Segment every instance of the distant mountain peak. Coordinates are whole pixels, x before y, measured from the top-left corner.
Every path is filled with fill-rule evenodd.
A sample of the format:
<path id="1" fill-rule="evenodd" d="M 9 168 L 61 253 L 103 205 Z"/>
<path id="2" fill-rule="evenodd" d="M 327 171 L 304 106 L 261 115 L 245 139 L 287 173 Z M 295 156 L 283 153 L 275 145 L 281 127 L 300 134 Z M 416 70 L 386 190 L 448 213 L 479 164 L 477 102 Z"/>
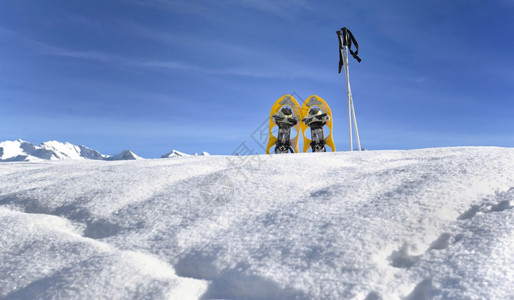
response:
<path id="1" fill-rule="evenodd" d="M 121 152 L 120 153 L 109 157 L 105 159 L 107 160 L 139 160 L 144 159 L 140 157 L 133 152 L 129 150 L 125 150 Z"/>
<path id="2" fill-rule="evenodd" d="M 203 151 L 205 152 L 197 153 L 199 152 L 194 153 L 194 156 L 210 156 L 210 153 Z"/>
<path id="3" fill-rule="evenodd" d="M 0 142 L 0 161 L 36 161 L 41 160 L 41 158 L 30 155 L 39 148 L 30 143 L 19 139 L 14 141 L 6 141 Z"/>
<path id="4" fill-rule="evenodd" d="M 87 159 L 101 160 L 106 159 L 109 157 L 109 156 L 102 154 L 96 150 L 89 148 L 83 145 L 79 145 L 80 153 L 81 156 Z"/>
<path id="5" fill-rule="evenodd" d="M 178 157 L 189 156 L 191 155 L 175 150 L 173 150 L 167 154 L 164 155 L 160 158 L 171 158 Z"/>
<path id="6" fill-rule="evenodd" d="M 59 160 L 66 159 L 85 159 L 81 155 L 81 148 L 68 142 L 60 142 L 52 140 L 52 141 L 43 142 L 40 145 L 41 148 L 49 151 L 52 153 L 51 160 L 55 159 Z"/>

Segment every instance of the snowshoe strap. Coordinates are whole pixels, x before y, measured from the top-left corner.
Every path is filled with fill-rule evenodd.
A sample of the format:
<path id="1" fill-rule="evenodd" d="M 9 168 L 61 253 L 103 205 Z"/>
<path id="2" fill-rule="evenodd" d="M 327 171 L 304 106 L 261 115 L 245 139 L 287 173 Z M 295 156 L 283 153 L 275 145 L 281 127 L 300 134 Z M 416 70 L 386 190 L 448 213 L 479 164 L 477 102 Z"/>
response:
<path id="1" fill-rule="evenodd" d="M 323 113 L 323 114 L 315 116 L 309 118 L 305 118 L 302 120 L 304 123 L 305 124 L 312 128 L 315 126 L 315 128 L 321 128 L 326 124 L 328 119 L 326 113 Z M 314 125 L 317 123 L 319 123 L 318 125 Z"/>

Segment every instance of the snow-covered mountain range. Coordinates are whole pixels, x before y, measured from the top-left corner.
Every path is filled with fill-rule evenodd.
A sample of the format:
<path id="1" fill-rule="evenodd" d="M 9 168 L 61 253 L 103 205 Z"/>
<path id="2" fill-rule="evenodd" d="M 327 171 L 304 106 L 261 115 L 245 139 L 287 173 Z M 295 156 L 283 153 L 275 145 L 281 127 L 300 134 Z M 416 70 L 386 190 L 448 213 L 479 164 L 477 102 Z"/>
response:
<path id="1" fill-rule="evenodd" d="M 294 154 L 290 155 L 212 156 L 201 159 L 161 159 L 122 161 L 112 164 L 52 161 L 47 163 L 0 164 L 0 299 L 363 299 L 514 299 L 514 149 L 489 147 L 460 147 L 401 151 L 378 151 Z"/>
<path id="2" fill-rule="evenodd" d="M 64 142 L 52 141 L 44 142 L 37 146 L 29 142 L 20 140 L 8 141 L 0 142 L 0 162 L 5 161 L 30 161 L 53 160 L 85 159 L 98 160 L 137 160 L 144 159 L 133 152 L 129 150 L 125 150 L 118 154 L 112 156 L 106 155 L 82 145 L 77 146 L 68 142 Z M 174 150 L 161 158 L 170 158 L 190 155 Z M 202 155 L 209 155 L 204 151 Z"/>

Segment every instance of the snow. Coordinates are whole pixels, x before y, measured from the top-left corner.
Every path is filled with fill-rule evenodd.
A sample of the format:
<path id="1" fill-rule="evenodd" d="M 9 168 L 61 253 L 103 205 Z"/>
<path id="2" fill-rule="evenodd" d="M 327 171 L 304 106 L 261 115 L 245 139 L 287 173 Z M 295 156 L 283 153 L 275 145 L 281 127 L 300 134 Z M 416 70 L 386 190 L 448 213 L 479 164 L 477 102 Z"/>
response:
<path id="1" fill-rule="evenodd" d="M 50 141 L 41 143 L 39 147 L 20 139 L 15 141 L 6 141 L 0 142 L 0 162 L 21 161 L 63 160 L 82 160 L 86 159 L 95 160 L 141 160 L 142 158 L 130 150 L 124 150 L 118 154 L 112 156 L 102 154 L 98 151 L 82 145 L 77 146 L 68 142 Z M 173 149 L 171 152 L 162 156 L 161 158 L 170 158 L 186 156 L 190 155 Z M 211 155 L 207 152 L 201 152 L 201 154 L 195 153 L 194 156 L 206 156 Z"/>
<path id="2" fill-rule="evenodd" d="M 0 168 L 0 298 L 14 299 L 69 298 L 108 298 L 209 299 L 213 298 L 246 299 L 514 299 L 514 149 L 490 147 L 458 147 L 401 151 L 379 151 L 240 156 L 185 156 L 169 159 L 118 161 L 73 160 L 26 162 L 3 162 Z"/>
<path id="3" fill-rule="evenodd" d="M 78 159 L 91 159 L 100 160 L 105 159 L 109 156 L 100 153 L 83 145 L 77 146 L 67 142 L 50 141 L 41 143 L 40 146 L 36 146 L 28 142 L 21 140 L 17 140 L 15 141 L 8 141 L 0 142 L 0 161 L 30 161 L 53 160 Z"/>
<path id="4" fill-rule="evenodd" d="M 210 154 L 211 153 L 205 152 L 197 153 L 197 152 L 193 154 L 196 156 L 209 156 Z"/>
<path id="5" fill-rule="evenodd" d="M 139 160 L 144 159 L 140 157 L 133 152 L 129 150 L 125 150 L 120 153 L 111 157 L 106 158 L 106 160 Z"/>
<path id="6" fill-rule="evenodd" d="M 84 159 L 80 154 L 81 151 L 79 147 L 72 144 L 68 142 L 63 143 L 56 141 L 50 141 L 41 143 L 41 148 L 45 149 L 54 153 L 52 159 Z"/>
<path id="7" fill-rule="evenodd" d="M 21 140 L 17 140 L 15 141 L 8 141 L 0 142 L 0 161 L 23 161 L 21 160 L 34 161 L 40 160 L 42 159 L 31 155 L 32 153 L 36 152 L 37 148 L 33 145 L 25 141 Z M 40 153 L 44 155 L 46 153 Z"/>
<path id="8" fill-rule="evenodd" d="M 173 158 L 177 157 L 190 156 L 190 155 L 176 150 L 172 150 L 172 151 L 162 156 L 161 158 Z"/>

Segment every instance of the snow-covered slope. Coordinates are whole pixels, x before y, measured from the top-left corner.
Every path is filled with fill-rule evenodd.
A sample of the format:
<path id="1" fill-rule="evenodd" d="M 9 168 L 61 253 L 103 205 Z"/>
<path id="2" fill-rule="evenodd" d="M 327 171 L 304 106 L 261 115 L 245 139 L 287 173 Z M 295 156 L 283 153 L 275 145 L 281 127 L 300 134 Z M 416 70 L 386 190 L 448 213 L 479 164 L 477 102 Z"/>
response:
<path id="1" fill-rule="evenodd" d="M 514 149 L 477 147 L 429 149 L 406 151 L 374 151 L 285 155 L 184 157 L 180 159 L 142 160 L 110 162 L 88 160 L 0 164 L 0 297 L 9 299 L 70 298 L 94 299 L 104 297 L 129 299 L 196 299 L 200 298 L 259 299 L 514 299 Z"/>

